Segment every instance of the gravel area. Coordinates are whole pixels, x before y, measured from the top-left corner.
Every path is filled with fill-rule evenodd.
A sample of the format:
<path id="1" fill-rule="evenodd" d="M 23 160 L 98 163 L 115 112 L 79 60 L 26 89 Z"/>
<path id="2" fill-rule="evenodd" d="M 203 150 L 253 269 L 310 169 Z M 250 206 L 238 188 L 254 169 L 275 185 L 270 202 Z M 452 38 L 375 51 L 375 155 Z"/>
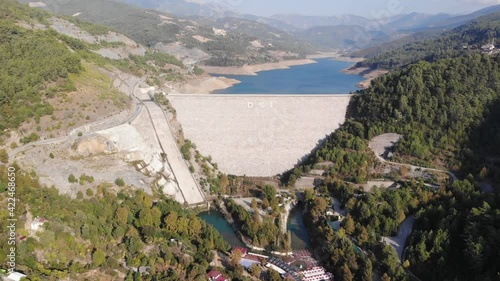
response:
<path id="1" fill-rule="evenodd" d="M 374 152 L 377 157 L 378 158 L 383 160 L 383 156 L 392 151 L 395 144 L 399 141 L 402 136 L 398 134 L 393 133 L 390 133 L 386 134 L 380 135 L 372 139 L 369 144 L 370 147 Z"/>
<path id="2" fill-rule="evenodd" d="M 290 96 L 220 95 L 169 95 L 168 98 L 177 112 L 177 118 L 182 125 L 185 136 L 194 142 L 202 154 L 212 156 L 222 172 L 236 175 L 259 176 L 267 177 L 281 173 L 293 167 L 301 159 L 308 154 L 318 143 L 338 128 L 340 124 L 344 122 L 346 111 L 350 96 L 333 95 L 313 96 Z"/>

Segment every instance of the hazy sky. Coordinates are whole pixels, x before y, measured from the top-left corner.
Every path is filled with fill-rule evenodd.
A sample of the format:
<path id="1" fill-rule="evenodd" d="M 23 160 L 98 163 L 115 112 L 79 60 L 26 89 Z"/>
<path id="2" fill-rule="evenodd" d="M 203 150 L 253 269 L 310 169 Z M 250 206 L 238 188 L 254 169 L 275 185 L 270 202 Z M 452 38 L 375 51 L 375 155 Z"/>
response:
<path id="1" fill-rule="evenodd" d="M 281 13 L 295 13 L 309 15 L 329 15 L 354 14 L 372 17 L 378 17 L 381 13 L 394 15 L 402 13 L 417 12 L 422 12 L 435 14 L 443 12 L 456 14 L 459 13 L 468 13 L 495 4 L 500 4 L 500 0 L 350 0 L 250 0 L 195 0 L 193 1 L 204 2 L 209 1 L 222 3 L 232 7 L 239 12 L 248 13 L 265 16 Z"/>

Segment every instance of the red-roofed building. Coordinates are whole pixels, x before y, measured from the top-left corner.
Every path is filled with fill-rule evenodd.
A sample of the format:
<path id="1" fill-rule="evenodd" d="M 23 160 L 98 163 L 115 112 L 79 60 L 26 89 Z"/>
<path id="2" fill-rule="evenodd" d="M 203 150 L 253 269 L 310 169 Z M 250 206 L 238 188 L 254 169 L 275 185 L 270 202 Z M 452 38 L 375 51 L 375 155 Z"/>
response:
<path id="1" fill-rule="evenodd" d="M 208 276 L 208 280 L 211 281 L 228 281 L 230 280 L 216 270 L 212 270 L 207 274 Z"/>
<path id="2" fill-rule="evenodd" d="M 245 257 L 247 255 L 248 251 L 248 249 L 247 248 L 239 247 L 233 247 L 232 252 L 236 251 L 240 251 L 241 252 L 243 257 Z"/>

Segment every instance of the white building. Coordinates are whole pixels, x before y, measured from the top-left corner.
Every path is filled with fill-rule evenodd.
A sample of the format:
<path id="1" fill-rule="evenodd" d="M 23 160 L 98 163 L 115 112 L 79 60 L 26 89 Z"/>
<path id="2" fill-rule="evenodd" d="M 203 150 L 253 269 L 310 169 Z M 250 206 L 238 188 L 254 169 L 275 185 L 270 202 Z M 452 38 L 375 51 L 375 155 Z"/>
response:
<path id="1" fill-rule="evenodd" d="M 9 281 L 20 281 L 22 278 L 27 277 L 27 276 L 21 273 L 17 272 L 12 272 L 14 273 L 10 273 L 4 280 Z"/>
<path id="2" fill-rule="evenodd" d="M 36 231 L 40 229 L 40 227 L 42 227 L 47 220 L 45 218 L 41 218 L 37 217 L 32 221 L 31 226 L 31 230 Z"/>
<path id="3" fill-rule="evenodd" d="M 495 48 L 495 41 L 496 40 L 492 39 L 492 42 L 489 44 L 484 45 L 480 48 L 484 51 L 493 51 Z"/>

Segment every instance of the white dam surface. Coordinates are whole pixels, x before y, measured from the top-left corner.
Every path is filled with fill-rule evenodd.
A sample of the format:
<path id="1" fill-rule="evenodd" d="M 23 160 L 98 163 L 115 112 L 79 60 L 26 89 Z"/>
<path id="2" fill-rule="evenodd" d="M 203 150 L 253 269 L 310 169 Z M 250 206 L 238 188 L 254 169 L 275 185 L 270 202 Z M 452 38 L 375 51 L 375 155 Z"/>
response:
<path id="1" fill-rule="evenodd" d="M 167 95 L 177 113 L 177 118 L 182 125 L 185 137 L 194 142 L 201 153 L 206 156 L 210 155 L 218 165 L 220 171 L 228 174 L 266 177 L 276 175 L 292 168 L 300 159 L 309 154 L 318 143 L 338 128 L 345 120 L 346 111 L 351 95 L 313 95 L 306 96 L 288 95 Z"/>

